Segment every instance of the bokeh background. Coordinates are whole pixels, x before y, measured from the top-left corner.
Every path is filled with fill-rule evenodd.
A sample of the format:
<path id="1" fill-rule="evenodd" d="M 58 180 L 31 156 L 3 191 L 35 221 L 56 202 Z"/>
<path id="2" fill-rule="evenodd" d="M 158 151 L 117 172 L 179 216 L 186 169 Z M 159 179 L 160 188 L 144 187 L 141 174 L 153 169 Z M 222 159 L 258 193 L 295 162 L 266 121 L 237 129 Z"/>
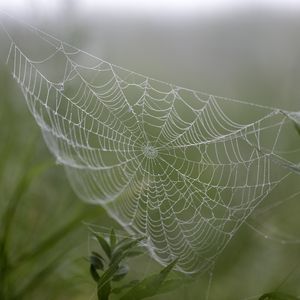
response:
<path id="1" fill-rule="evenodd" d="M 112 1 L 112 6 L 103 1 L 46 1 L 0 1 L 0 7 L 15 17 L 33 25 L 77 47 L 115 64 L 158 79 L 193 89 L 255 103 L 296 111 L 300 110 L 300 5 L 292 1 L 261 1 L 265 5 L 255 4 L 240 5 L 233 1 L 210 1 L 211 5 L 185 1 L 152 1 L 153 4 L 141 5 L 132 1 Z M 103 209 L 83 203 L 72 191 L 68 183 L 62 166 L 56 164 L 46 147 L 39 130 L 27 107 L 17 83 L 12 78 L 5 66 L 0 64 L 0 223 L 2 227 L 13 200 L 17 203 L 9 234 L 9 255 L 15 263 L 9 270 L 9 284 L 19 299 L 95 299 L 95 287 L 89 276 L 87 258 L 92 245 L 86 223 L 96 224 L 101 232 L 112 226 L 119 229 L 118 234 L 124 234 L 121 228 L 107 216 Z M 257 299 L 262 294 L 276 289 L 294 295 L 300 295 L 300 245 L 300 197 L 287 198 L 299 189 L 297 176 L 270 194 L 261 207 L 270 207 L 274 203 L 281 203 L 256 215 L 251 222 L 259 232 L 246 225 L 242 226 L 216 262 L 211 285 L 210 299 Z M 192 283 L 164 296 L 157 296 L 152 299 L 203 299 L 208 285 L 208 276 L 201 276 Z M 160 267 L 145 254 L 131 263 L 132 277 L 142 277 Z M 41 169 L 37 176 L 27 175 L 36 173 Z M 30 182 L 27 187 L 24 178 Z M 282 243 L 287 239 L 292 243 Z M 284 278 L 293 271 L 284 282 Z"/>

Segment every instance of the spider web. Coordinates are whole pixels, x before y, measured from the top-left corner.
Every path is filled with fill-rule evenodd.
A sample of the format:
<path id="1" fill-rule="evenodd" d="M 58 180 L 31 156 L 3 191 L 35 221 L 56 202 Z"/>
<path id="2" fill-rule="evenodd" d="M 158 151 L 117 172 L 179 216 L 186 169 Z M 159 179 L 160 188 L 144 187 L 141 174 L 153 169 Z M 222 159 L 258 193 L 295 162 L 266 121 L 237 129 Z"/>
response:
<path id="1" fill-rule="evenodd" d="M 3 26 L 3 35 L 7 41 L 6 46 L 1 42 L 6 65 L 21 88 L 30 110 L 41 129 L 46 143 L 58 162 L 64 165 L 72 187 L 83 200 L 103 206 L 111 216 L 128 231 L 147 236 L 147 247 L 154 258 L 161 263 L 167 263 L 179 256 L 178 269 L 184 273 L 205 272 L 211 268 L 216 258 L 254 209 L 277 185 L 292 173 L 299 173 L 298 164 L 294 163 L 297 143 L 290 152 L 280 146 L 286 144 L 287 132 L 296 134 L 294 123 L 299 123 L 298 113 L 211 95 L 160 81 L 117 66 L 87 53 L 35 28 L 24 25 L 17 29 L 32 40 L 21 46 L 14 37 L 14 33 Z"/>

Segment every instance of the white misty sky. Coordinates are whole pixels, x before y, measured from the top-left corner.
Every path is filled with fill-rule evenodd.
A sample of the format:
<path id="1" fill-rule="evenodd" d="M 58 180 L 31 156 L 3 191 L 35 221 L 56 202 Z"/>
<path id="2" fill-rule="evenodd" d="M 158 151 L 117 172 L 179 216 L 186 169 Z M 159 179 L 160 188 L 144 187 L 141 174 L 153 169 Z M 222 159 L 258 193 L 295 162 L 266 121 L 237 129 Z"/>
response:
<path id="1" fill-rule="evenodd" d="M 82 10 L 86 11 L 98 9 L 105 10 L 109 10 L 113 12 L 134 12 L 151 14 L 152 13 L 156 14 L 161 13 L 167 14 L 174 13 L 184 14 L 191 13 L 218 13 L 224 11 L 231 11 L 235 9 L 243 8 L 249 6 L 261 6 L 269 8 L 281 9 L 300 10 L 300 0 L 64 0 L 0 0 L 0 8 L 4 9 L 11 12 L 27 12 L 33 9 L 50 12 L 54 12 L 59 9 L 60 5 L 68 3 L 75 5 Z"/>

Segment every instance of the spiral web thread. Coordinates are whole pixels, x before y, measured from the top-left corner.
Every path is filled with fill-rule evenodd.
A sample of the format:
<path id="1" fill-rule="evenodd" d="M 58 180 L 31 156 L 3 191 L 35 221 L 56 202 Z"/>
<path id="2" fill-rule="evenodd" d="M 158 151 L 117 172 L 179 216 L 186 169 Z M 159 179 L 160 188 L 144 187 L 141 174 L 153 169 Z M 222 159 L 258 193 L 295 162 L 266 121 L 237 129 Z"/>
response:
<path id="1" fill-rule="evenodd" d="M 179 256 L 178 270 L 186 273 L 205 272 L 210 269 L 216 258 L 256 206 L 285 178 L 292 172 L 298 174 L 298 167 L 288 155 L 296 151 L 281 151 L 280 145 L 284 143 L 287 130 L 291 131 L 291 123 L 299 121 L 298 113 L 211 95 L 162 82 L 114 65 L 69 45 L 35 28 L 23 25 L 23 30 L 44 47 L 43 57 L 33 60 L 35 43 L 31 43 L 27 54 L 13 37 L 13 33 L 3 26 L 8 43 L 5 53 L 6 64 L 21 88 L 30 110 L 41 129 L 46 143 L 58 162 L 64 165 L 70 181 L 75 191 L 83 200 L 103 206 L 111 216 L 127 230 L 147 236 L 147 247 L 154 258 L 164 264 Z"/>

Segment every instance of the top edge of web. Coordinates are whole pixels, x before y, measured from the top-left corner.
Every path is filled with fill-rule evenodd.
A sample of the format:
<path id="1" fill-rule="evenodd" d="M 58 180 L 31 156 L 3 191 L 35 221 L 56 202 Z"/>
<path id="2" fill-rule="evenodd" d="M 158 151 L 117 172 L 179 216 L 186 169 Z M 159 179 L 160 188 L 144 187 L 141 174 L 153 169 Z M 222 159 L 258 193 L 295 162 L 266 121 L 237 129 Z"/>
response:
<path id="1" fill-rule="evenodd" d="M 67 42 L 61 40 L 55 36 L 36 27 L 22 20 L 17 19 L 13 16 L 6 12 L 2 9 L 0 9 L 0 14 L 5 15 L 14 21 L 22 25 L 26 26 L 29 30 L 38 32 L 56 41 L 61 45 L 65 45 L 92 58 L 100 61 L 114 67 L 119 69 L 155 82 L 167 85 L 173 88 L 184 90 L 189 92 L 198 93 L 208 97 L 212 97 L 225 101 L 238 103 L 244 105 L 250 106 L 277 112 L 281 112 L 287 114 L 294 113 L 295 111 L 288 110 L 276 107 L 269 106 L 246 101 L 234 98 L 227 97 L 225 96 L 221 96 L 203 91 L 185 87 L 162 80 L 149 76 L 143 74 L 115 64 L 110 62 L 84 50 L 77 47 Z M 14 42 L 13 40 L 6 30 L 5 30 L 12 42 Z M 49 41 L 45 40 L 45 42 L 52 43 Z M 1 20 L 0 21 L 0 25 L 2 25 Z"/>

